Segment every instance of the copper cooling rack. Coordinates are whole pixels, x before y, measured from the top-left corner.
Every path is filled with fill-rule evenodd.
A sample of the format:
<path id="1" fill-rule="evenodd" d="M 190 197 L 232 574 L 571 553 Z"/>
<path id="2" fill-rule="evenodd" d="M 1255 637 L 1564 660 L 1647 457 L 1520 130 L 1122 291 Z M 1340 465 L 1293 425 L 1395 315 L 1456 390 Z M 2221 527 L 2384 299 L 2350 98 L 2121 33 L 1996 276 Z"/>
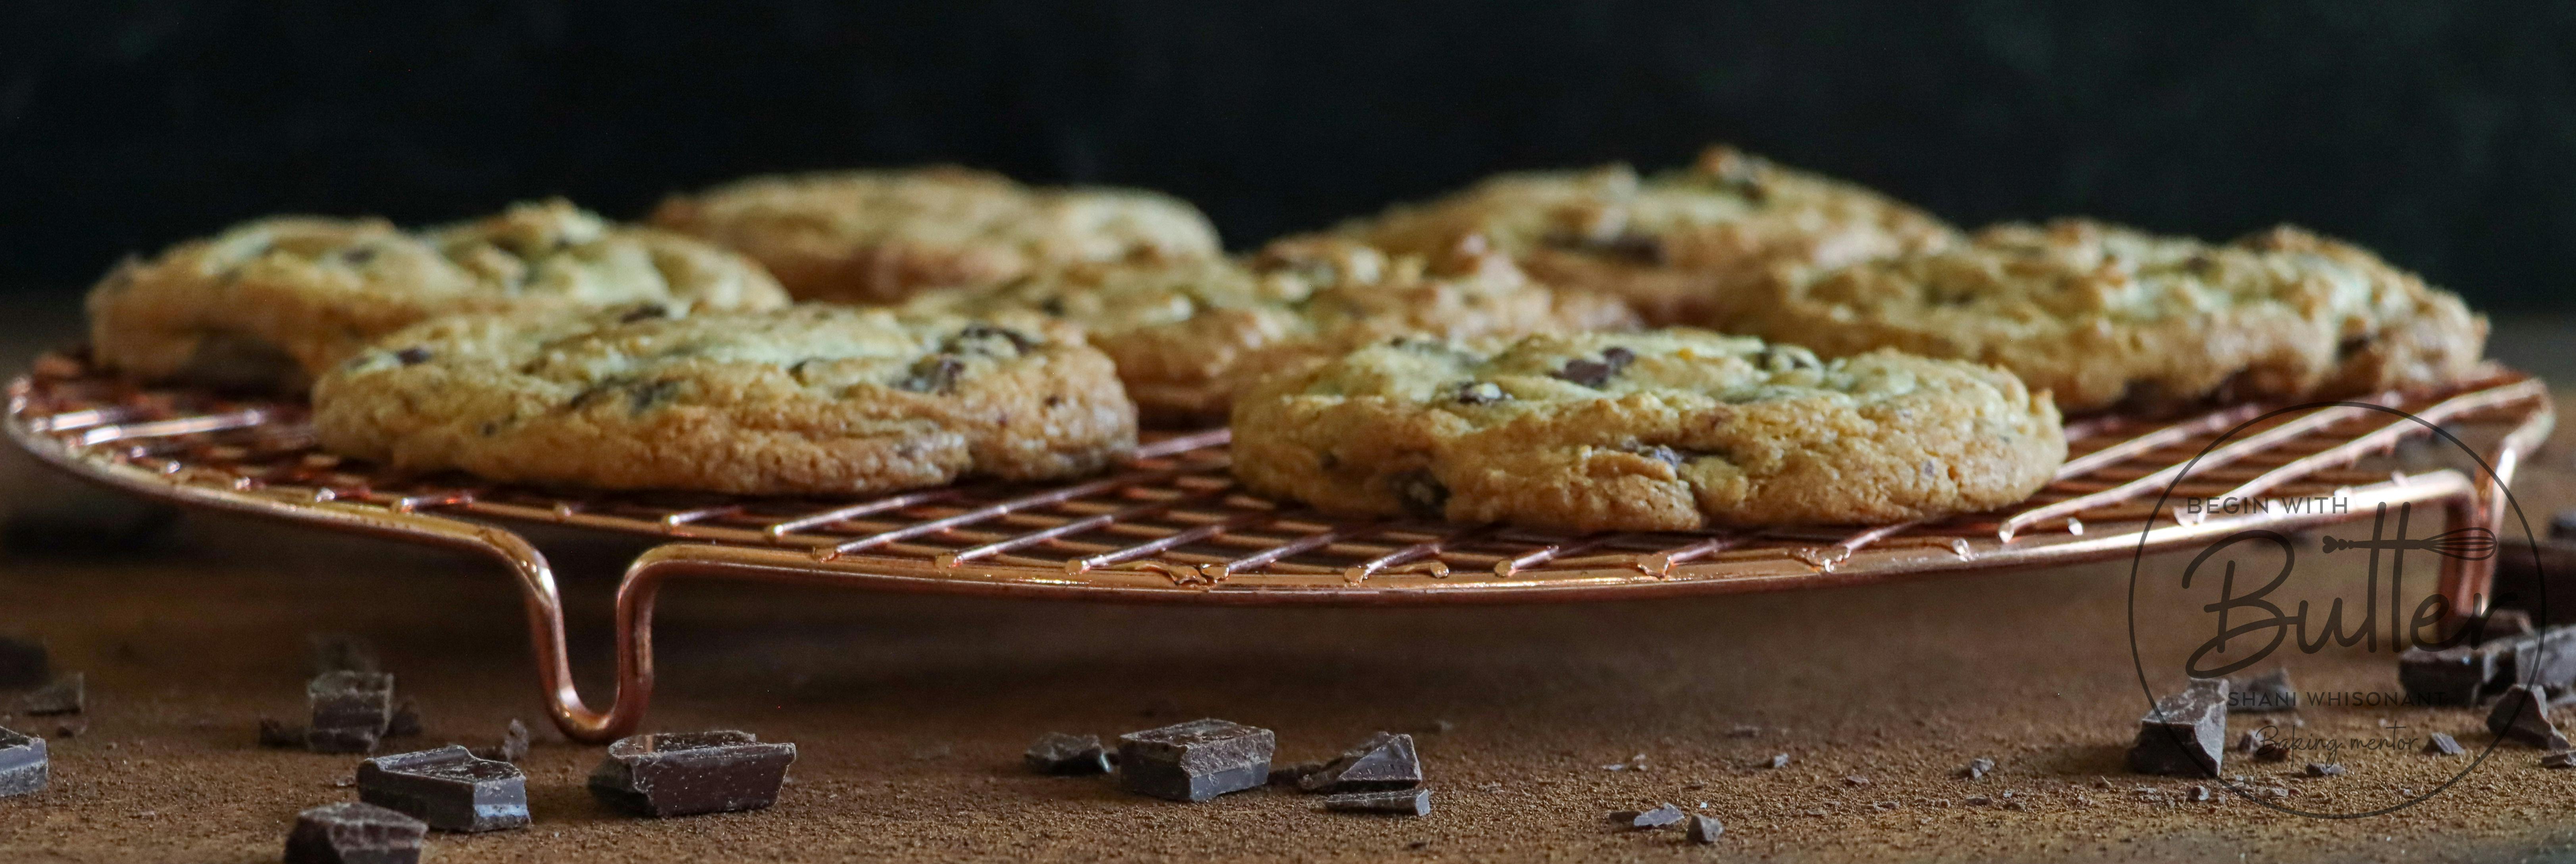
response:
<path id="1" fill-rule="evenodd" d="M 469 550 L 510 567 L 525 598 L 541 679 L 555 722 L 574 740 L 601 742 L 630 732 L 644 715 L 653 684 L 651 617 L 660 586 L 686 576 L 902 590 L 1085 599 L 1251 604 L 1373 604 L 1601 599 L 1788 589 L 2103 559 L 2162 549 L 2257 526 L 2284 530 L 2366 517 L 2376 504 L 2441 504 L 2452 528 L 2499 525 L 2502 485 L 2549 430 L 2553 409 L 2541 382 L 2499 367 L 2456 389 L 2289 410 L 2245 404 L 2177 420 L 2092 419 L 2069 426 L 2071 457 L 2054 482 L 2031 500 L 2004 511 L 1902 526 L 1682 533 L 1555 534 L 1500 527 L 1332 517 L 1246 494 L 1231 482 L 1224 430 L 1155 437 L 1104 477 L 1053 486 L 969 484 L 862 500 L 582 492 L 495 485 L 456 476 L 405 476 L 315 450 L 302 405 L 133 386 L 94 372 L 76 355 L 51 354 L 8 386 L 7 434 L 48 464 L 146 497 Z M 545 558 L 505 523 L 540 523 L 667 538 L 633 562 L 617 592 L 617 692 L 607 712 L 589 709 L 571 683 L 558 591 Z M 2463 430 L 2492 470 L 2392 470 L 2390 452 L 2433 435 L 2429 423 Z M 2156 506 L 2169 489 L 2180 498 L 2339 499 L 2345 508 L 2276 508 L 2212 515 Z M 2492 561 L 2445 559 L 2442 588 L 2463 609 L 2484 592 Z M 2370 408 L 2362 402 L 2394 407 L 2426 422 Z"/>

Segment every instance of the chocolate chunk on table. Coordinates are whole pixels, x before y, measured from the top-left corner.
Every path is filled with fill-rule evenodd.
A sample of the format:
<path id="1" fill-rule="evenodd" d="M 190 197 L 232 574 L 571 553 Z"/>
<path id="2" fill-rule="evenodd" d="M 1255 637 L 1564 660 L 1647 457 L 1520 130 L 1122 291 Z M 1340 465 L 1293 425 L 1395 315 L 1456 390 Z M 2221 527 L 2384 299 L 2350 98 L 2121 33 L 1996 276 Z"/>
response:
<path id="1" fill-rule="evenodd" d="M 364 753 L 373 751 L 391 723 L 392 711 L 393 677 L 389 674 L 341 671 L 318 675 L 308 683 L 307 694 L 311 709 L 310 722 L 306 731 L 306 748 L 316 753 Z"/>
<path id="2" fill-rule="evenodd" d="M 284 859 L 287 864 L 413 864 L 419 860 L 423 838 L 428 827 L 423 821 L 388 808 L 360 802 L 341 802 L 302 811 L 288 837 Z"/>
<path id="3" fill-rule="evenodd" d="M 53 679 L 47 650 L 41 642 L 0 636 L 0 688 L 10 689 L 40 686 Z"/>
<path id="4" fill-rule="evenodd" d="M 1408 734 L 1379 732 L 1325 765 L 1322 769 L 1299 779 L 1299 788 L 1304 791 L 1332 793 L 1404 789 L 1420 785 L 1423 777 L 1413 738 Z"/>
<path id="5" fill-rule="evenodd" d="M 1431 790 L 1427 788 L 1349 792 L 1329 795 L 1323 801 L 1323 808 L 1330 811 L 1371 813 L 1412 816 L 1427 816 L 1431 809 L 1430 800 Z"/>
<path id="6" fill-rule="evenodd" d="M 2347 773 L 2347 769 L 2342 765 L 2335 763 L 2320 763 L 2313 762 L 2307 763 L 2304 770 L 2307 776 L 2317 778 L 2339 776 Z"/>
<path id="7" fill-rule="evenodd" d="M 2295 710 L 2297 706 L 2297 693 L 2288 679 L 2286 669 L 2275 669 L 2264 674 L 2229 679 L 2228 710 L 2232 713 L 2265 713 Z"/>
<path id="8" fill-rule="evenodd" d="M 1609 817 L 1611 822 L 1626 828 L 1638 830 L 1648 830 L 1664 828 L 1682 822 L 1687 815 L 1675 805 L 1663 804 L 1654 809 L 1642 811 L 1625 810 L 1612 812 Z"/>
<path id="9" fill-rule="evenodd" d="M 2224 678 L 2193 681 L 2186 690 L 2163 698 L 2140 719 L 2138 733 L 2128 755 L 2128 767 L 2141 773 L 2177 776 L 2216 776 L 2223 757 L 2228 685 Z"/>
<path id="10" fill-rule="evenodd" d="M 1960 777 L 1971 780 L 1981 780 L 1995 769 L 1997 764 L 1992 758 L 1979 757 L 1972 760 L 1958 772 Z"/>
<path id="11" fill-rule="evenodd" d="M 81 713 L 85 707 L 85 673 L 71 672 L 38 689 L 22 695 L 18 700 L 18 710 L 25 714 L 41 716 Z"/>
<path id="12" fill-rule="evenodd" d="M 361 762 L 356 776 L 361 800 L 401 811 L 427 822 L 430 827 L 443 831 L 476 832 L 522 827 L 530 822 L 523 772 L 511 763 L 476 758 L 466 747 L 451 745 L 437 749 L 373 758 Z"/>
<path id="13" fill-rule="evenodd" d="M 2552 769 L 2563 769 L 2576 768 L 2576 751 L 2562 750 L 2545 755 L 2540 761 L 2541 767 Z"/>
<path id="14" fill-rule="evenodd" d="M 2454 737 L 2445 733 L 2432 733 L 2428 737 L 2422 752 L 2433 755 L 2450 756 L 2463 755 L 2466 751 L 2464 747 L 2458 743 Z"/>
<path id="15" fill-rule="evenodd" d="M 49 759 L 45 740 L 6 729 L 0 729 L 0 798 L 31 794 L 43 790 L 49 782 Z"/>
<path id="16" fill-rule="evenodd" d="M 474 749 L 475 756 L 485 759 L 515 763 L 525 760 L 531 743 L 531 731 L 519 720 L 514 718 L 508 722 L 499 743 L 492 747 Z"/>
<path id="17" fill-rule="evenodd" d="M 1723 832 L 1723 825 L 1716 817 L 1695 814 L 1688 817 L 1685 829 L 1687 838 L 1693 843 L 1704 844 L 1712 844 L 1718 841 Z"/>
<path id="18" fill-rule="evenodd" d="M 1024 763 L 1032 770 L 1042 774 L 1068 776 L 1105 774 L 1112 770 L 1107 751 L 1097 736 L 1049 732 L 1032 744 L 1024 753 Z"/>
<path id="19" fill-rule="evenodd" d="M 1257 787 L 1266 783 L 1275 749 L 1275 734 L 1269 730 L 1208 718 L 1120 736 L 1118 779 L 1120 787 L 1134 793 L 1179 801 L 1204 801 L 1223 794 Z"/>
<path id="20" fill-rule="evenodd" d="M 2569 740 L 2556 729 L 2547 716 L 2548 689 L 2542 686 L 2517 684 L 2507 689 L 2490 712 L 2486 722 L 2487 728 L 2501 739 L 2550 750 L 2570 749 Z"/>
<path id="21" fill-rule="evenodd" d="M 690 733 L 661 733 L 626 737 L 611 744 L 606 758 L 590 775 L 587 788 L 601 802 L 639 815 L 663 817 L 763 809 L 774 804 L 798 750 L 793 743 L 759 741 L 754 733 L 721 730 Z"/>

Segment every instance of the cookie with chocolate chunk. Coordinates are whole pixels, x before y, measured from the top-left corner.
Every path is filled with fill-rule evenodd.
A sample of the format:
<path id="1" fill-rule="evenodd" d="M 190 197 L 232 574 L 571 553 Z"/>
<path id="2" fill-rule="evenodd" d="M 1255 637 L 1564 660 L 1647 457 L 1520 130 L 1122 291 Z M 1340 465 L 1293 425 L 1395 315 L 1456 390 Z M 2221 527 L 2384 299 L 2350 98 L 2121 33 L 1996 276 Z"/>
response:
<path id="1" fill-rule="evenodd" d="M 912 308 L 979 314 L 1012 309 L 1048 315 L 1079 325 L 1116 366 L 1146 420 L 1169 425 L 1222 421 L 1233 395 L 1259 377 L 1400 335 L 1458 338 L 1635 328 L 1637 317 L 1613 297 L 1550 289 L 1529 279 L 1504 256 L 1472 246 L 1431 261 L 1418 256 L 1392 256 L 1341 240 L 1277 246 L 1251 259 L 1077 266 L 1050 271 L 982 291 L 946 292 L 918 298 Z"/>
<path id="2" fill-rule="evenodd" d="M 1468 235 L 1482 235 L 1540 280 L 1558 287 L 1606 292 L 1626 300 L 1652 323 L 1706 325 L 1724 313 L 1744 286 L 1757 283 L 1777 268 L 1829 267 L 1939 247 L 1956 239 L 1955 228 L 1915 208 L 1855 184 L 1792 169 L 1718 145 L 1684 169 L 1644 177 L 1625 164 L 1588 169 L 1501 174 L 1434 201 L 1403 206 L 1335 228 L 1333 232 L 1397 252 L 1434 254 Z"/>
<path id="3" fill-rule="evenodd" d="M 994 173 L 945 166 L 903 170 L 861 170 L 753 177 L 664 201 L 651 218 L 655 223 L 741 251 L 765 264 L 798 299 L 890 304 L 930 288 L 989 286 L 1045 268 L 1088 262 L 1216 257 L 1221 251 L 1214 228 L 1193 205 L 1150 191 L 1099 187 L 1028 187 Z"/>
<path id="4" fill-rule="evenodd" d="M 1046 481 L 1094 472 L 1135 444 L 1135 418 L 1110 362 L 1070 327 L 1034 316 L 985 319 L 811 305 L 761 312 L 669 314 L 658 305 L 589 316 L 459 316 L 396 332 L 317 382 L 313 424 L 325 449 L 411 471 L 461 470 L 500 481 L 621 489 L 652 488 L 751 494 L 868 494 L 946 484 L 967 477 Z"/>
<path id="5" fill-rule="evenodd" d="M 1830 356 L 1885 349 L 1992 364 L 2012 371 L 2072 412 L 2112 408 L 2159 414 L 2208 401 L 2324 397 L 2432 387 L 2470 376 L 2480 363 L 2488 324 L 2458 298 L 2360 248 L 2285 226 L 2220 245 L 2083 220 L 2063 220 L 2044 225 L 2009 224 L 1983 230 L 1972 242 L 1939 252 L 1779 278 L 1728 322 L 1726 329 L 1805 345 Z"/>
<path id="6" fill-rule="evenodd" d="M 1256 492 L 1301 500 L 1330 513 L 1396 515 L 1586 531 L 1650 531 L 1815 523 L 1882 524 L 1995 508 L 2022 500 L 2046 484 L 2067 453 L 2058 413 L 2045 394 L 2034 395 L 2008 373 L 1979 365 L 1880 352 L 1827 362 L 1800 348 L 1695 330 L 1672 329 L 1637 333 L 1534 336 L 1499 345 L 1408 340 L 1366 348 L 1300 374 L 1270 379 L 1236 400 L 1232 421 L 1234 474 Z"/>
<path id="7" fill-rule="evenodd" d="M 382 220 L 289 216 L 257 220 L 117 266 L 88 296 L 92 346 L 99 361 L 138 378 L 300 394 L 312 380 L 378 337 L 439 315 L 597 309 L 645 302 L 719 309 L 773 309 L 787 304 L 786 294 L 758 265 L 730 252 L 669 232 L 612 223 L 561 200 L 519 204 L 487 219 L 410 232 Z"/>

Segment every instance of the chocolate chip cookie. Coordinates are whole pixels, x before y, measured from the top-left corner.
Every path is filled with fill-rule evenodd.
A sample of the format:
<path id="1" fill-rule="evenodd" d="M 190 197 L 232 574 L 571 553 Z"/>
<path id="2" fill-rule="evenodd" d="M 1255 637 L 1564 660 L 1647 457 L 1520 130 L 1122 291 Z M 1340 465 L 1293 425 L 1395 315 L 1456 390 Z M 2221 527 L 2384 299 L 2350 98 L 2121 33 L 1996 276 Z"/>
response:
<path id="1" fill-rule="evenodd" d="M 1431 202 L 1396 207 L 1378 216 L 1342 225 L 1334 231 L 1393 251 L 1433 254 L 1466 235 L 1483 235 L 1543 282 L 1562 287 L 1602 291 L 1623 298 L 1655 324 L 1705 324 L 1718 319 L 1740 288 L 1763 278 L 1774 268 L 1832 266 L 1937 247 L 1956 239 L 1956 230 L 1919 210 L 1857 185 L 1783 167 L 1727 147 L 1711 147 L 1689 168 L 1642 178 L 1629 166 L 1503 174 Z"/>
<path id="2" fill-rule="evenodd" d="M 652 217 L 657 224 L 723 244 L 761 261 L 799 299 L 862 303 L 895 303 L 927 288 L 990 286 L 1050 266 L 1138 258 L 1180 259 L 1218 256 L 1220 247 L 1214 228 L 1196 208 L 1176 198 L 1142 190 L 1077 187 L 1033 188 L 992 173 L 952 167 L 829 172 L 755 177 L 665 200 Z"/>
<path id="3" fill-rule="evenodd" d="M 2304 398 L 2434 386 L 2470 375 L 2480 362 L 2488 324 L 2454 296 L 2360 248 L 2284 226 L 2224 244 L 2151 234 L 2091 221 L 2065 219 L 2042 226 L 2011 224 L 1985 229 L 1968 244 L 1937 252 L 1776 279 L 1724 324 L 1730 330 L 1803 344 L 1830 356 L 1883 348 L 1991 364 L 2013 371 L 2034 389 L 2050 391 L 2068 412 L 2114 408 L 2155 414 L 2211 400 Z"/>
<path id="4" fill-rule="evenodd" d="M 381 219 L 274 217 L 238 225 L 213 237 L 181 243 L 148 260 L 130 260 L 117 266 L 88 296 L 92 344 L 98 359 L 126 373 L 150 380 L 176 380 L 230 388 L 302 393 L 311 380 L 381 336 L 441 314 L 592 309 L 643 302 L 715 308 L 772 309 L 787 304 L 786 294 L 756 263 L 699 241 L 663 231 L 611 223 L 559 199 L 518 205 L 490 218 L 421 231 L 404 231 Z"/>
<path id="5" fill-rule="evenodd" d="M 1633 333 L 1534 336 L 1495 345 L 1406 339 L 1369 347 L 1304 372 L 1267 380 L 1235 401 L 1232 423 L 1234 474 L 1256 492 L 1301 500 L 1329 513 L 1399 515 L 1573 530 L 1672 530 L 1816 523 L 1881 524 L 1995 508 L 2024 499 L 2047 482 L 2067 453 L 2058 413 L 2045 394 L 2034 394 L 2008 373 L 1974 364 L 1878 352 L 1827 362 L 1800 348 L 1686 328 Z"/>
<path id="6" fill-rule="evenodd" d="M 962 478 L 1057 479 L 1094 472 L 1134 445 L 1135 417 L 1109 362 L 1071 327 L 1034 316 L 982 319 L 815 305 L 760 312 L 690 313 L 649 304 L 625 311 L 575 316 L 482 315 L 444 318 L 391 335 L 329 373 L 315 385 L 314 425 L 325 449 L 414 471 L 458 469 L 495 480 L 619 489 L 654 488 L 749 494 L 861 495 L 946 484 Z"/>
<path id="7" fill-rule="evenodd" d="M 980 292 L 940 292 L 914 300 L 912 308 L 978 314 L 1007 309 L 1040 313 L 1076 324 L 1110 357 L 1146 420 L 1165 425 L 1222 422 L 1233 394 L 1260 377 L 1402 334 L 1452 338 L 1635 328 L 1637 319 L 1622 303 L 1606 296 L 1552 290 L 1530 280 L 1504 256 L 1471 246 L 1430 261 L 1418 256 L 1390 256 L 1347 241 L 1320 240 L 1276 246 L 1250 259 L 1075 266 L 1041 273 Z"/>

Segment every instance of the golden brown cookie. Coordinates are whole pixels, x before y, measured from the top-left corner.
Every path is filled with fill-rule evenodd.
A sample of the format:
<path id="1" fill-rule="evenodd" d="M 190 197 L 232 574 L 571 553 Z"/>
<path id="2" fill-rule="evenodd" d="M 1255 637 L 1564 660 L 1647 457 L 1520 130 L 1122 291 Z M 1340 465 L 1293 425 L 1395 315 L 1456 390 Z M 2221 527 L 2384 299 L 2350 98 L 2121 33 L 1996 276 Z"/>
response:
<path id="1" fill-rule="evenodd" d="M 649 304 L 630 311 L 583 315 L 452 316 L 393 334 L 321 379 L 315 389 L 314 425 L 325 449 L 414 471 L 458 469 L 495 480 L 621 489 L 662 488 L 749 494 L 868 494 L 940 485 L 971 476 L 1044 481 L 1095 472 L 1135 444 L 1135 417 L 1109 362 L 1070 327 L 1032 316 L 988 320 L 816 305 L 759 312 L 670 314 Z"/>
<path id="2" fill-rule="evenodd" d="M 1400 515 L 1583 531 L 1645 531 L 1820 523 L 1891 523 L 1995 508 L 2022 500 L 2046 483 L 2067 454 L 2058 414 L 2045 394 L 2034 395 L 2009 374 L 1986 366 L 1882 352 L 1823 362 L 1804 349 L 1687 328 L 1632 333 L 1540 336 L 1483 345 L 1417 340 L 1371 346 L 1297 375 L 1269 379 L 1236 400 L 1232 421 L 1234 474 L 1253 491 L 1307 502 L 1328 513 Z"/>
<path id="3" fill-rule="evenodd" d="M 1553 290 L 1531 281 L 1504 256 L 1471 248 L 1444 255 L 1436 265 L 1418 256 L 1391 257 L 1347 241 L 1325 240 L 1280 245 L 1244 262 L 1213 258 L 1181 262 L 1083 265 L 1043 272 L 983 291 L 938 293 L 915 300 L 912 308 L 978 314 L 1010 309 L 1035 311 L 1079 325 L 1113 361 L 1146 420 L 1163 425 L 1222 422 L 1233 395 L 1259 377 L 1403 334 L 1447 338 L 1635 328 L 1637 317 L 1613 297 Z"/>
<path id="4" fill-rule="evenodd" d="M 415 232 L 401 230 L 382 220 L 279 216 L 238 225 L 214 237 L 181 243 L 148 260 L 122 262 L 87 298 L 93 348 L 100 361 L 137 377 L 300 394 L 320 374 L 382 335 L 442 314 L 592 309 L 646 302 L 714 308 L 771 309 L 787 304 L 785 293 L 758 265 L 731 253 L 670 232 L 611 223 L 561 200 L 520 204 L 487 219 Z"/>
<path id="5" fill-rule="evenodd" d="M 1735 292 L 1779 267 L 1827 267 L 1937 247 L 1955 239 L 1956 230 L 1919 210 L 1857 185 L 1783 167 L 1720 145 L 1709 149 L 1689 168 L 1642 178 L 1628 165 L 1613 165 L 1587 170 L 1502 174 L 1435 201 L 1404 206 L 1338 227 L 1335 232 L 1396 252 L 1435 254 L 1467 235 L 1484 235 L 1542 282 L 1562 287 L 1601 291 L 1624 298 L 1653 324 L 1707 324 L 1722 314 Z"/>
<path id="6" fill-rule="evenodd" d="M 2062 220 L 2043 226 L 2012 224 L 1985 229 L 1972 242 L 1944 251 L 1777 279 L 1726 323 L 1731 330 L 1807 345 L 1829 356 L 1886 348 L 2003 366 L 2072 412 L 2112 408 L 2156 413 L 2208 400 L 2293 398 L 2432 386 L 2466 377 L 2479 363 L 2488 324 L 2455 297 L 2357 247 L 2284 226 L 2221 245 L 2081 220 Z"/>
<path id="7" fill-rule="evenodd" d="M 951 167 L 828 172 L 755 177 L 665 200 L 652 217 L 655 223 L 736 249 L 762 262 L 799 299 L 862 303 L 895 303 L 928 288 L 989 286 L 1040 269 L 1072 264 L 1142 258 L 1179 259 L 1210 257 L 1222 252 L 1214 229 L 1196 208 L 1176 198 L 1144 190 L 1080 187 L 1029 188 L 994 173 Z"/>

